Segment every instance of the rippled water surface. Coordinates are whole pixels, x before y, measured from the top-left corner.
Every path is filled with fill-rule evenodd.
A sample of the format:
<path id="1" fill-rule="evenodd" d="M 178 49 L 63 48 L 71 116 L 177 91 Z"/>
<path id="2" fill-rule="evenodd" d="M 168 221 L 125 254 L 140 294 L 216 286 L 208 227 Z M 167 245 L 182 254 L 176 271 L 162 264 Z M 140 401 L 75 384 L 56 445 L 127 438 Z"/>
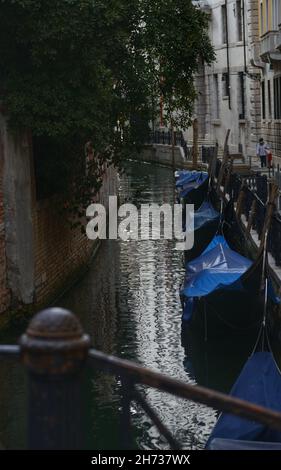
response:
<path id="1" fill-rule="evenodd" d="M 93 346 L 98 350 L 132 360 L 153 369 L 189 383 L 198 383 L 227 391 L 233 382 L 248 352 L 248 346 L 229 350 L 229 340 L 226 344 L 213 345 L 191 335 L 181 335 L 181 307 L 178 292 L 184 273 L 181 252 L 175 250 L 175 241 L 135 241 L 125 242 L 119 241 L 104 241 L 84 278 L 59 301 L 60 305 L 73 310 L 80 318 L 84 328 L 91 336 Z M 85 436 L 85 448 L 100 449 L 115 448 L 119 446 L 120 434 L 120 383 L 118 379 L 100 372 L 93 372 L 87 367 L 84 379 L 83 403 L 86 411 Z M 202 448 L 216 420 L 216 413 L 206 407 L 146 388 L 142 392 L 163 421 L 184 448 Z M 120 177 L 120 203 L 132 203 L 138 206 L 142 203 L 174 203 L 174 179 L 172 170 L 160 167 L 131 162 L 127 167 L 125 174 Z M 6 365 L 1 368 L 1 381 L 2 403 L 9 401 L 8 407 L 0 413 L 0 439 L 8 447 L 24 447 L 25 417 L 23 404 L 25 399 L 23 374 L 16 365 Z M 133 416 L 134 434 L 134 446 L 151 449 L 168 448 L 166 442 L 139 407 L 132 404 L 131 411 Z"/>
<path id="2" fill-rule="evenodd" d="M 98 349 L 124 358 L 133 360 L 155 370 L 190 383 L 194 381 L 186 357 L 186 352 L 181 343 L 181 307 L 178 292 L 184 273 L 181 252 L 176 250 L 174 241 L 161 240 L 149 241 L 105 241 L 102 246 L 87 276 L 61 304 L 77 312 L 82 320 L 85 328 L 92 336 L 93 345 Z M 200 447 L 205 441 L 215 420 L 214 412 L 203 407 L 148 388 L 144 390 L 146 398 L 175 436 L 188 447 Z M 138 206 L 142 203 L 174 203 L 174 179 L 172 171 L 165 168 L 142 164 L 131 163 L 120 181 L 120 203 L 132 203 Z M 108 423 L 112 417 L 118 430 L 118 416 L 112 411 L 114 404 L 119 404 L 119 388 L 111 378 L 102 376 L 99 380 L 93 380 L 93 394 L 102 399 L 98 406 L 93 400 L 93 438 L 103 448 L 110 443 L 114 445 L 116 436 L 99 434 L 99 426 L 104 426 L 103 419 Z M 138 407 L 132 407 L 136 432 L 136 439 L 139 446 L 145 448 L 156 448 L 168 446 L 165 441 Z M 99 423 L 94 424 L 96 417 Z"/>

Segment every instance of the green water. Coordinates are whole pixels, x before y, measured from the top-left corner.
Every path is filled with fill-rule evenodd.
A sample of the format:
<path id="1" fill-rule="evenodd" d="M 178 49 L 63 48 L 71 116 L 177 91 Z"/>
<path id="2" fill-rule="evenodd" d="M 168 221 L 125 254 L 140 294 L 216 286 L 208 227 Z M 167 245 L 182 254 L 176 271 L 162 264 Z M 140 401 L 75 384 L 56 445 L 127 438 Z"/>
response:
<path id="1" fill-rule="evenodd" d="M 104 352 L 135 361 L 145 366 L 189 383 L 199 383 L 227 392 L 231 386 L 253 345 L 237 344 L 226 339 L 225 344 L 212 344 L 191 334 L 182 335 L 181 320 L 181 307 L 178 293 L 184 274 L 181 252 L 175 250 L 175 241 L 134 241 L 126 242 L 118 241 L 104 241 L 86 276 L 58 302 L 60 306 L 70 309 L 78 315 L 86 331 L 90 334 L 93 347 Z M 86 419 L 84 430 L 84 447 L 90 449 L 118 448 L 120 437 L 120 379 L 87 369 L 84 374 L 83 389 L 83 403 Z M 152 389 L 142 388 L 143 394 L 173 434 L 182 444 L 183 448 L 199 449 L 203 447 L 216 420 L 216 413 L 206 407 L 165 394 Z M 15 364 L 2 362 L 0 370 L 0 394 L 2 406 L 0 412 L 0 441 L 8 448 L 25 447 L 25 384 L 23 371 Z M 174 178 L 172 170 L 161 167 L 131 162 L 127 167 L 126 173 L 120 177 L 119 194 L 121 203 L 174 203 Z M 167 444 L 140 408 L 132 404 L 131 408 L 134 430 L 134 446 L 146 449 L 168 449 Z M 21 331 L 12 331 L 2 336 L 1 343 L 13 341 Z"/>

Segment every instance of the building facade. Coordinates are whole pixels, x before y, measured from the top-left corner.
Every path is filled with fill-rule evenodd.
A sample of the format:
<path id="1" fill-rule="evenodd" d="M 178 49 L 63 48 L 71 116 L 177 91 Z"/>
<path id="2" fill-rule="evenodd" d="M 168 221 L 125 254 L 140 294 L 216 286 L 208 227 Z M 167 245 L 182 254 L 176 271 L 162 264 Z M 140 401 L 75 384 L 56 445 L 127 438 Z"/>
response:
<path id="1" fill-rule="evenodd" d="M 276 164 L 280 161 L 281 155 L 281 34 L 280 30 L 281 16 L 281 0 L 258 0 L 259 22 L 260 58 L 263 66 L 262 68 L 260 88 L 261 98 L 261 111 L 262 135 L 272 149 L 273 159 Z"/>
<path id="2" fill-rule="evenodd" d="M 260 77 L 261 73 L 259 53 L 259 32 L 258 28 L 259 16 L 258 7 L 256 1 L 246 0 L 203 0 L 195 3 L 207 13 L 210 19 L 209 33 L 216 55 L 216 60 L 210 67 L 203 63 L 196 78 L 196 84 L 198 95 L 195 112 L 199 122 L 200 139 L 217 144 L 222 148 L 228 128 L 231 130 L 229 142 L 230 153 L 241 153 L 245 156 L 254 156 L 256 143 L 260 135 L 261 127 Z"/>

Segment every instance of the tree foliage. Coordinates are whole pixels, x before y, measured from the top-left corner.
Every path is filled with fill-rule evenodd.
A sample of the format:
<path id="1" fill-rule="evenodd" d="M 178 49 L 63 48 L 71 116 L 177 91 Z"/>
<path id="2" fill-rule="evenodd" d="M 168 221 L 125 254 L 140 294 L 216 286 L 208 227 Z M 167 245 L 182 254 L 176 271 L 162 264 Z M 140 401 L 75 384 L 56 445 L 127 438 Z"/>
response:
<path id="1" fill-rule="evenodd" d="M 158 111 L 160 96 L 164 97 L 167 122 L 174 111 L 175 124 L 184 127 L 189 125 L 195 97 L 193 82 L 194 75 L 200 62 L 214 60 L 213 51 L 207 34 L 208 22 L 206 15 L 192 5 L 190 0 L 0 0 L 0 100 L 9 117 L 11 128 L 29 128 L 34 136 L 46 138 L 61 148 L 62 141 L 71 143 L 77 159 L 77 148 L 89 139 L 93 140 L 95 148 L 106 158 L 110 155 L 118 158 L 122 151 L 129 151 L 144 139 L 149 123 Z M 66 158 L 70 161 L 69 146 L 66 155 L 61 154 L 61 159 Z"/>

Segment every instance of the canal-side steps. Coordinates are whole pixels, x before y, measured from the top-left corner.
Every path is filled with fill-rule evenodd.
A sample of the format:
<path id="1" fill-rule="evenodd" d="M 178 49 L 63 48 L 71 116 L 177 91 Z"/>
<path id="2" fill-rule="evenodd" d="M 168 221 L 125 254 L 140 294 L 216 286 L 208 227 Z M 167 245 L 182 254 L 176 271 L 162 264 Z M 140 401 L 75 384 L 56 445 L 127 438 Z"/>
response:
<path id="1" fill-rule="evenodd" d="M 142 151 L 135 155 L 135 159 L 149 163 L 159 164 L 173 168 L 191 170 L 195 168 L 198 169 L 207 170 L 209 162 L 213 159 L 215 153 L 218 159 L 223 160 L 228 147 L 229 133 L 228 133 L 223 147 L 217 147 L 216 142 L 210 139 L 205 139 L 199 138 L 197 126 L 194 124 L 193 133 L 193 140 L 185 140 L 182 131 L 176 131 L 172 134 L 171 130 L 159 130 L 151 131 L 147 144 L 143 146 Z M 227 154 L 231 160 L 233 166 L 237 172 L 242 173 L 255 172 L 258 168 L 258 161 L 254 158 L 250 158 L 246 159 L 244 155 L 240 152 Z"/>

